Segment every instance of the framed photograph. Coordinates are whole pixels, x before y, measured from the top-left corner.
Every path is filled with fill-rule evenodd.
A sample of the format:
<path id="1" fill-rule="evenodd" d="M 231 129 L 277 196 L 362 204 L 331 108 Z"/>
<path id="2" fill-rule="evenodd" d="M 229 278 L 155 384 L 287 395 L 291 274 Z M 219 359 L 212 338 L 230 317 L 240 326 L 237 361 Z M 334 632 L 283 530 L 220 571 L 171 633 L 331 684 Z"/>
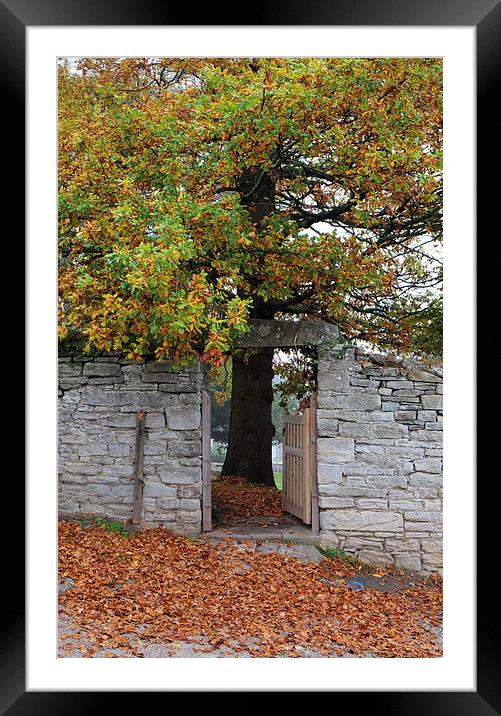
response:
<path id="1" fill-rule="evenodd" d="M 8 123 L 8 143 L 18 148 L 17 161 L 9 163 L 9 204 L 21 195 L 19 187 L 26 185 L 27 346 L 27 475 L 25 495 L 19 481 L 8 481 L 18 508 L 26 501 L 26 606 L 20 595 L 24 572 L 23 554 L 9 545 L 6 570 L 16 589 L 9 597 L 9 614 L 2 635 L 2 714 L 98 709 L 100 692 L 141 691 L 334 691 L 377 713 L 491 714 L 501 710 L 493 590 L 475 582 L 476 575 L 493 571 L 479 561 L 491 544 L 483 529 L 495 523 L 492 502 L 486 493 L 481 514 L 475 515 L 481 486 L 475 482 L 475 211 L 488 218 L 494 190 L 486 181 L 476 195 L 475 176 L 485 174 L 475 163 L 475 127 L 481 127 L 477 146 L 489 142 L 483 153 L 492 161 L 496 151 L 493 103 L 499 59 L 500 10 L 495 1 L 431 6 L 385 2 L 354 7 L 336 1 L 328 7 L 255 6 L 251 25 L 239 22 L 214 25 L 208 10 L 197 11 L 197 25 L 185 25 L 180 8 L 145 2 L 141 7 L 108 2 L 100 6 L 2 0 L 0 7 L 0 41 Z M 58 94 L 58 67 L 79 74 L 82 58 L 194 58 L 257 58 L 286 58 L 354 58 L 371 62 L 379 58 L 429 59 L 443 67 L 444 245 L 444 480 L 443 653 L 422 659 L 423 654 L 370 654 L 371 658 L 328 658 L 320 651 L 307 658 L 213 659 L 187 658 L 105 658 L 71 659 L 57 651 L 58 484 L 57 367 L 58 204 L 57 200 L 58 160 L 75 149 L 63 148 L 58 133 L 58 110 L 64 119 L 65 106 Z M 180 520 L 191 521 L 189 500 L 201 500 L 201 526 L 208 530 L 218 516 L 210 502 L 211 440 L 203 444 L 203 423 L 210 420 L 204 390 L 200 390 L 201 425 L 191 426 L 184 411 L 178 424 L 166 422 L 173 441 L 189 440 L 185 431 L 201 427 L 202 441 L 200 495 L 193 495 L 191 482 L 178 491 Z M 325 528 L 332 492 L 318 495 L 318 477 L 313 469 L 307 508 L 285 491 L 281 505 L 315 529 Z M 308 423 L 318 404 L 310 397 L 294 416 L 285 416 L 283 428 L 290 454 L 297 456 L 308 440 L 318 448 Z M 418 376 L 400 392 L 420 402 L 423 424 L 442 418 L 435 389 L 423 402 L 416 379 L 429 394 L 435 378 Z M 399 386 L 379 383 L 387 410 L 398 411 L 407 435 L 410 405 L 391 403 Z M 135 473 L 142 442 L 141 410 L 129 414 L 125 407 L 120 415 L 135 432 Z M 110 358 L 102 375 L 86 362 L 81 369 L 96 380 L 89 390 L 98 392 L 116 367 Z M 23 211 L 8 211 L 12 235 L 21 233 Z M 433 512 L 435 494 L 423 495 L 423 513 L 414 529 L 422 531 L 427 507 Z M 336 450 L 353 450 L 353 437 L 335 432 Z M 197 392 L 185 387 L 192 378 L 181 375 L 174 399 Z M 304 206 L 293 205 L 304 226 L 319 225 L 308 218 L 308 199 Z M 391 538 L 391 527 L 369 535 L 379 546 Z M 362 395 L 369 373 L 352 382 L 354 395 Z M 332 181 L 311 164 L 309 180 Z M 210 357 L 224 341 L 207 343 L 200 352 Z M 287 350 L 291 342 L 282 334 L 269 345 Z M 150 486 L 145 498 L 154 518 L 156 497 Z M 411 569 L 417 564 L 406 551 L 407 564 L 390 559 L 395 566 Z M 322 344 L 327 338 L 307 335 L 302 345 Z M 133 134 L 137 154 L 144 136 L 139 125 Z M 382 439 L 381 453 L 395 436 L 378 429 Z M 94 132 L 113 130 L 103 122 L 89 129 L 89 143 Z M 431 546 L 423 564 L 436 569 Z M 369 495 L 366 511 L 376 505 L 378 497 Z M 316 200 L 326 188 L 321 183 L 313 189 Z M 306 437 L 293 437 L 300 421 Z M 133 360 L 141 357 L 136 344 L 129 352 Z M 80 274 L 78 288 L 82 297 L 86 278 Z M 422 453 L 421 462 L 434 461 L 433 453 Z M 19 150 L 26 145 L 26 174 Z M 325 210 L 318 209 L 317 218 L 331 218 Z M 273 648 L 262 656 L 284 656 Z M 183 468 L 188 475 L 190 459 L 187 452 Z M 344 122 L 350 123 L 350 107 L 345 108 Z M 234 298 L 231 321 L 238 321 Z M 144 499 L 138 486 L 133 500 Z M 179 331 L 189 333 L 189 323 L 183 323 Z M 138 472 L 136 484 L 148 485 Z M 226 187 L 218 186 L 216 194 L 223 197 Z M 160 498 L 167 504 L 170 486 Z M 350 552 L 349 538 L 340 544 Z M 62 497 L 71 506 L 72 493 Z M 71 136 L 71 116 L 65 126 Z M 141 384 L 153 381 L 141 374 Z M 248 212 L 260 213 L 253 203 Z M 326 361 L 324 371 L 335 370 Z"/>

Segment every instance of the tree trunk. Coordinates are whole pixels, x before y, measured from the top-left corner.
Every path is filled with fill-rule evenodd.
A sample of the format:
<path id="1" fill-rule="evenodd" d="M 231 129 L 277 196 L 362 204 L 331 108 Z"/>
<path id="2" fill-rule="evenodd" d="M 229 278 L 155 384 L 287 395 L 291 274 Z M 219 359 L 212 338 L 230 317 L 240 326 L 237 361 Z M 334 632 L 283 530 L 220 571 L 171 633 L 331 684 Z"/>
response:
<path id="1" fill-rule="evenodd" d="M 272 423 L 273 381 L 273 348 L 251 350 L 242 356 L 233 357 L 232 366 L 232 393 L 227 454 L 221 474 L 239 476 L 253 483 L 274 486 L 272 459 L 272 439 L 276 431 Z M 242 205 L 246 207 L 253 223 L 259 232 L 265 219 L 275 212 L 275 184 L 269 172 L 253 167 L 243 171 L 238 182 Z M 256 274 L 247 277 L 252 288 L 250 293 L 253 300 L 251 317 L 272 319 L 274 313 L 271 307 L 265 304 L 259 294 L 259 264 L 264 258 L 257 258 Z"/>
<path id="2" fill-rule="evenodd" d="M 232 390 L 228 448 L 221 475 L 240 476 L 253 483 L 274 486 L 272 459 L 272 441 L 275 431 L 272 421 L 273 390 L 272 386 L 273 372 L 272 362 L 273 358 L 273 348 L 266 348 L 251 351 L 246 357 L 234 357 L 232 364 Z"/>

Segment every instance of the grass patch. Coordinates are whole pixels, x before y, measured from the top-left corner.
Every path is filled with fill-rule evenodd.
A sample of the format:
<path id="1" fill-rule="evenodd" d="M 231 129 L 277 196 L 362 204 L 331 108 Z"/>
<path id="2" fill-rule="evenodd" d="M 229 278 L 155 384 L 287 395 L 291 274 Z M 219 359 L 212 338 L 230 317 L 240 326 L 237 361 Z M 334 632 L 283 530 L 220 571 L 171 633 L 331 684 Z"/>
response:
<path id="1" fill-rule="evenodd" d="M 334 560 L 339 560 L 348 564 L 352 565 L 356 565 L 358 564 L 357 560 L 349 555 L 345 552 L 343 550 L 331 547 L 321 547 L 317 548 L 326 558 Z"/>
<path id="2" fill-rule="evenodd" d="M 283 473 L 279 472 L 274 472 L 273 474 L 276 488 L 280 491 L 282 490 L 283 480 Z"/>
<path id="3" fill-rule="evenodd" d="M 126 526 L 118 522 L 112 520 L 98 519 L 95 522 L 96 525 L 102 527 L 108 531 L 119 534 L 124 538 L 128 538 L 129 534 L 128 530 Z"/>

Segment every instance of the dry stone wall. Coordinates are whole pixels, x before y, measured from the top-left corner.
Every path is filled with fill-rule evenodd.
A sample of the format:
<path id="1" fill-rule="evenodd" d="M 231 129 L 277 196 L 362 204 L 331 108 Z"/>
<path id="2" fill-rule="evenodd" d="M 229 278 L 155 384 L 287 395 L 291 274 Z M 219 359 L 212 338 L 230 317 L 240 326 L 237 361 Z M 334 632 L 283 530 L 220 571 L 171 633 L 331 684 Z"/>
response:
<path id="1" fill-rule="evenodd" d="M 168 363 L 151 361 L 140 363 L 124 361 L 116 357 L 86 358 L 66 356 L 59 359 L 59 513 L 63 516 L 92 515 L 127 521 L 132 517 L 132 507 L 136 414 L 141 408 L 145 411 L 144 480 L 142 523 L 146 526 L 163 526 L 185 534 L 199 533 L 201 525 L 201 391 L 204 385 L 205 374 L 199 363 L 174 373 Z"/>
<path id="2" fill-rule="evenodd" d="M 337 333 L 331 341 L 318 337 L 318 482 L 321 542 L 336 546 L 370 564 L 392 564 L 399 568 L 427 572 L 442 570 L 442 374 L 439 368 L 425 367 L 409 360 L 365 355 L 334 345 Z M 137 363 L 111 356 L 95 358 L 67 355 L 59 359 L 59 512 L 61 516 L 93 515 L 128 521 L 132 516 L 136 413 L 145 409 L 144 485 L 142 515 L 143 526 L 163 526 L 184 534 L 198 534 L 201 529 L 202 464 L 201 457 L 201 392 L 206 386 L 206 373 L 199 363 L 175 372 L 169 363 L 152 361 Z"/>
<path id="3" fill-rule="evenodd" d="M 357 354 L 351 347 L 341 359 L 319 348 L 318 434 L 318 473 L 321 534 L 324 540 L 370 564 L 393 564 L 398 568 L 428 572 L 440 571 L 442 563 L 442 373 L 440 368 L 426 368 L 412 361 Z"/>

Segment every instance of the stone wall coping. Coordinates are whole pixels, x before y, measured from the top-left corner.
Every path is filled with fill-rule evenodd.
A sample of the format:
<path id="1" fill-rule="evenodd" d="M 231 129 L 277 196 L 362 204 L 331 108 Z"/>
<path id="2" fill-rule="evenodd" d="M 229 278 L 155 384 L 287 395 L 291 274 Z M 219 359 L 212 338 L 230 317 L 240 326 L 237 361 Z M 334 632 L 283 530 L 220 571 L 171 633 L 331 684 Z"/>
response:
<path id="1" fill-rule="evenodd" d="M 419 358 L 403 357 L 390 353 L 386 354 L 378 353 L 372 353 L 355 348 L 355 359 L 361 364 L 366 363 L 376 367 L 378 366 L 385 367 L 395 367 L 407 370 L 414 370 L 440 377 L 443 376 L 443 367 L 437 363 L 433 364 L 422 362 Z"/>

